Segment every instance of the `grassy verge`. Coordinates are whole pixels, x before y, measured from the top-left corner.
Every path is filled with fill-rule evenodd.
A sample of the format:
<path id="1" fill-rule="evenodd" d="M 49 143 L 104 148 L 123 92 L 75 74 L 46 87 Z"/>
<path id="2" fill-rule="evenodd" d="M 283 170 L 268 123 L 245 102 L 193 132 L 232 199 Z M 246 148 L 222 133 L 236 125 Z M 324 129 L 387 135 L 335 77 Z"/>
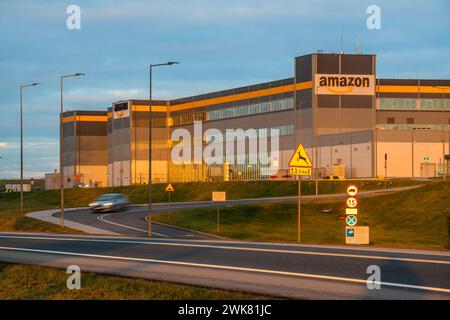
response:
<path id="1" fill-rule="evenodd" d="M 359 207 L 358 225 L 370 225 L 371 245 L 410 248 L 450 249 L 449 235 L 450 231 L 450 182 L 433 182 L 426 186 L 417 189 L 380 196 L 361 199 Z M 297 229 L 297 205 L 293 203 L 275 203 L 271 204 L 248 205 L 220 208 L 220 233 L 217 233 L 216 215 L 218 211 L 214 208 L 207 208 L 183 210 L 155 216 L 155 220 L 166 223 L 240 240 L 273 241 L 296 241 Z M 338 215 L 345 215 L 345 203 L 341 200 L 320 202 L 307 202 L 302 204 L 302 241 L 306 243 L 337 244 L 345 244 L 344 234 L 345 220 L 338 220 Z M 330 209 L 332 213 L 321 213 L 325 209 Z"/>
<path id="2" fill-rule="evenodd" d="M 67 275 L 64 270 L 39 266 L 10 264 L 0 263 L 0 300 L 11 299 L 59 299 L 128 299 L 139 300 L 143 299 L 160 300 L 193 299 L 215 299 L 219 300 L 246 299 L 260 299 L 265 297 L 256 295 L 222 290 L 209 289 L 163 282 L 132 279 L 89 273 L 81 273 L 81 290 L 68 290 L 66 286 Z"/>
<path id="3" fill-rule="evenodd" d="M 287 196 L 296 195 L 298 184 L 294 181 L 244 181 L 246 182 L 186 183 L 174 184 L 175 191 L 172 195 L 172 201 L 200 201 L 211 200 L 211 191 L 227 191 L 227 199 Z M 0 193 L 0 231 L 67 232 L 74 233 L 79 231 L 62 229 L 52 224 L 34 220 L 20 214 L 19 209 L 20 193 Z M 147 203 L 147 185 L 124 187 L 71 189 L 65 190 L 65 207 L 87 206 L 90 201 L 105 193 L 118 192 L 128 195 L 132 203 Z M 28 192 L 24 194 L 24 209 L 25 213 L 33 211 L 59 208 L 60 194 L 58 190 Z M 343 193 L 350 181 L 320 181 L 319 190 L 321 194 L 328 193 Z M 363 190 L 379 189 L 384 188 L 384 182 L 376 180 L 358 180 L 351 182 L 357 185 Z M 153 190 L 153 202 L 167 202 L 168 194 L 164 191 L 166 184 L 155 184 Z M 401 180 L 388 181 L 389 188 L 426 183 L 421 181 Z M 315 194 L 315 183 L 305 181 L 302 185 L 302 194 Z"/>

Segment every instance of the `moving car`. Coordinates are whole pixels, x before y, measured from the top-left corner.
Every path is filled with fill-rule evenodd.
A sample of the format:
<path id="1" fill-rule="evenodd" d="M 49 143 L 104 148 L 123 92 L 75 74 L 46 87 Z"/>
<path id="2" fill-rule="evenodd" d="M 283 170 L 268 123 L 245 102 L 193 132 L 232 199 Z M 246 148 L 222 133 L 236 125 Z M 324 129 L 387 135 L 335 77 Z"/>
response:
<path id="1" fill-rule="evenodd" d="M 126 209 L 129 203 L 127 196 L 117 193 L 113 193 L 109 194 L 105 194 L 101 196 L 93 202 L 88 205 L 94 212 L 115 211 L 120 211 Z"/>

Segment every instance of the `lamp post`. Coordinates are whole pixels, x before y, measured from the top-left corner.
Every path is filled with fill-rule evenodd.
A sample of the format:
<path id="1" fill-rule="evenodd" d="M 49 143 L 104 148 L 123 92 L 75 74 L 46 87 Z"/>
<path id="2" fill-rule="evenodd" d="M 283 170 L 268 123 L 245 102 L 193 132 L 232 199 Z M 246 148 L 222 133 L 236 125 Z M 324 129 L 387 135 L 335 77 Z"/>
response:
<path id="1" fill-rule="evenodd" d="M 149 141 L 148 162 L 148 212 L 147 218 L 148 224 L 148 238 L 152 238 L 152 68 L 156 67 L 174 65 L 180 62 L 170 61 L 169 62 L 158 64 L 150 64 L 149 69 L 149 132 L 148 137 Z"/>
<path id="2" fill-rule="evenodd" d="M 74 73 L 76 74 L 62 75 L 60 78 L 60 175 L 59 179 L 60 185 L 60 224 L 63 229 L 64 225 L 64 183 L 63 162 L 63 109 L 64 111 L 63 104 L 63 82 L 64 78 L 75 77 L 86 75 L 83 73 Z"/>
<path id="3" fill-rule="evenodd" d="M 442 126 L 442 133 L 443 153 L 442 157 L 443 171 L 443 180 L 446 180 L 446 168 L 445 170 L 447 163 L 446 165 L 445 154 L 445 130 L 444 128 L 445 124 L 445 120 Z M 449 88 L 448 87 L 434 86 L 436 85 L 432 86 L 437 89 L 441 89 L 442 91 L 442 111 L 445 112 L 445 90 Z M 449 150 L 450 148 L 450 139 L 449 141 Z"/>
<path id="4" fill-rule="evenodd" d="M 23 99 L 23 88 L 28 87 L 39 85 L 40 84 L 35 82 L 30 84 L 20 85 L 20 186 L 21 184 L 20 193 L 20 211 L 23 216 L 23 109 L 22 105 Z"/>
<path id="5" fill-rule="evenodd" d="M 320 86 L 315 87 L 315 99 L 316 99 L 314 108 L 313 109 L 313 142 L 314 148 L 315 176 L 315 194 L 317 195 L 319 194 L 319 190 L 318 163 L 318 148 L 317 144 L 318 140 L 317 129 L 317 119 L 316 121 L 317 115 L 317 108 L 318 102 L 317 104 L 318 89 L 324 86 L 322 85 L 318 85 Z M 331 162 L 331 166 L 333 165 Z"/>

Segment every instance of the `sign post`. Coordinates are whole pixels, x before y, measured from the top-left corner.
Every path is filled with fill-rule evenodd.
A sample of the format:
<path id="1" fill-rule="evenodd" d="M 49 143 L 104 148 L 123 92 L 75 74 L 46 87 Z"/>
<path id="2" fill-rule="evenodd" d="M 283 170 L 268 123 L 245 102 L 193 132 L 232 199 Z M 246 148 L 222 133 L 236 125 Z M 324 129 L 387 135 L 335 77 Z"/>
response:
<path id="1" fill-rule="evenodd" d="M 384 160 L 384 174 L 385 190 L 387 190 L 387 161 L 388 157 L 387 153 L 385 153 L 384 158 L 385 162 Z"/>
<path id="2" fill-rule="evenodd" d="M 301 240 L 301 177 L 305 175 L 309 177 L 312 173 L 312 163 L 302 144 L 299 144 L 292 157 L 289 163 L 289 174 L 294 176 L 298 176 L 298 201 L 297 238 L 299 244 Z"/>
<path id="3" fill-rule="evenodd" d="M 226 192 L 222 192 L 214 191 L 212 193 L 212 201 L 215 202 L 222 202 L 226 201 Z M 217 231 L 219 234 L 220 230 L 220 206 L 217 206 Z"/>
<path id="4" fill-rule="evenodd" d="M 165 192 L 169 193 L 168 194 L 168 202 L 172 201 L 171 200 L 171 193 L 175 191 L 171 183 L 169 183 L 165 189 Z"/>
<path id="5" fill-rule="evenodd" d="M 358 218 L 357 219 L 358 213 L 358 202 L 356 198 L 358 191 L 357 187 L 351 184 L 347 189 L 347 193 L 348 197 L 346 201 L 346 220 L 345 234 L 346 244 L 369 244 L 369 227 L 363 226 L 365 227 L 357 226 Z"/>

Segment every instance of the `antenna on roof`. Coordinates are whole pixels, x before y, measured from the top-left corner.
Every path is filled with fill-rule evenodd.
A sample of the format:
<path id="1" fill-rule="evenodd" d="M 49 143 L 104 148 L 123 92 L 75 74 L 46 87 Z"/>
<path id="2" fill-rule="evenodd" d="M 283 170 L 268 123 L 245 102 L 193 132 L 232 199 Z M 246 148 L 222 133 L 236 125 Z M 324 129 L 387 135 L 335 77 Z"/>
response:
<path id="1" fill-rule="evenodd" d="M 342 21 L 341 29 L 341 33 L 340 48 L 340 54 L 343 54 L 344 52 L 343 45 L 344 47 L 344 25 Z"/>

